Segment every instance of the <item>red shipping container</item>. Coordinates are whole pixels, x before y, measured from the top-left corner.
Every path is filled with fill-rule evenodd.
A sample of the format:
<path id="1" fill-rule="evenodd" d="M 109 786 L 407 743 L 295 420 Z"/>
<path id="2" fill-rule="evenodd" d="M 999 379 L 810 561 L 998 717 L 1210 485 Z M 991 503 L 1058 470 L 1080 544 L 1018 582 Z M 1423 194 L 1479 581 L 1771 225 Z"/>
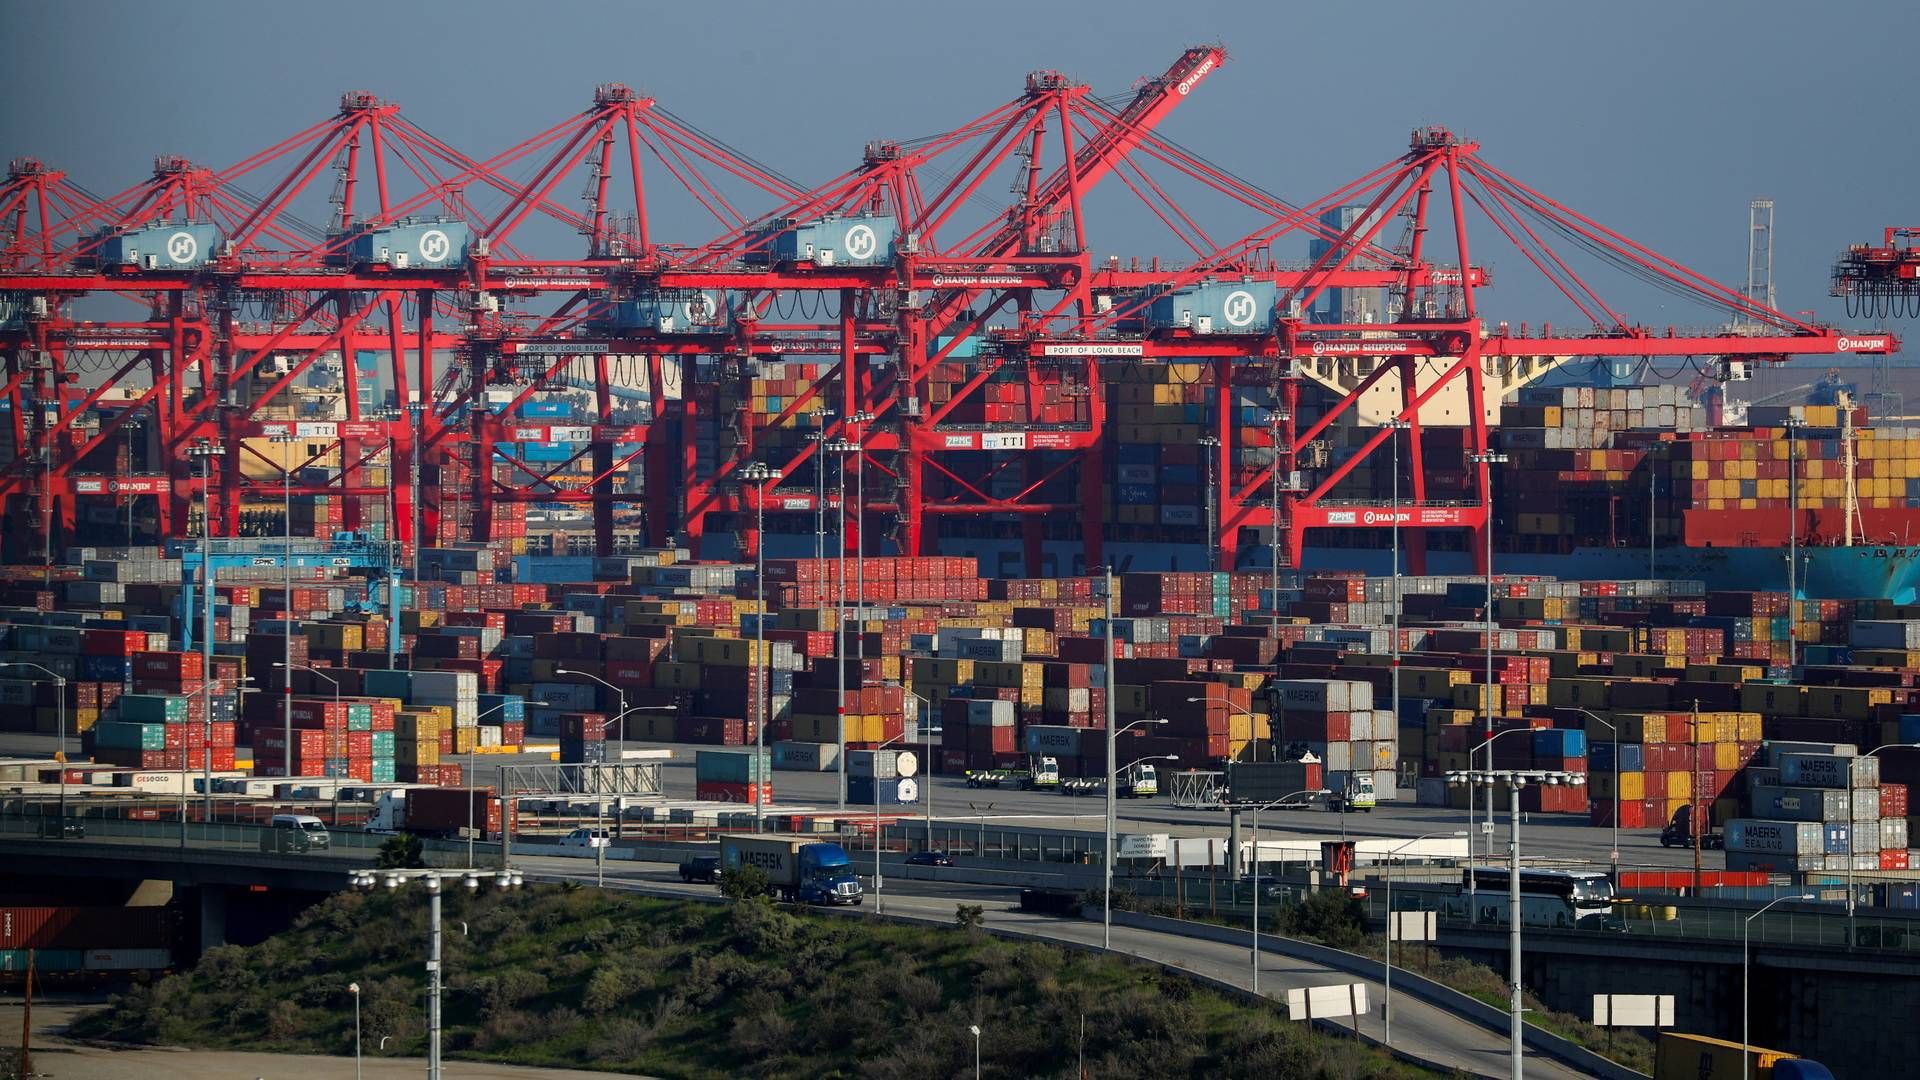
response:
<path id="1" fill-rule="evenodd" d="M 771 804 L 774 800 L 772 784 L 736 783 L 717 781 L 698 781 L 696 785 L 696 800 L 751 804 L 758 800 L 765 804 Z"/>
<path id="2" fill-rule="evenodd" d="M 205 678 L 202 654 L 197 652 L 141 652 L 133 655 L 135 678 L 149 678 L 182 682 Z"/>
<path id="3" fill-rule="evenodd" d="M 1910 869 L 1910 860 L 1909 849 L 1883 849 L 1880 855 L 1880 869 L 1885 870 L 1905 870 Z"/>
<path id="4" fill-rule="evenodd" d="M 1880 788 L 1880 816 L 1884 818 L 1891 817 L 1907 817 L 1909 804 L 1907 785 L 1902 784 L 1882 784 Z"/>

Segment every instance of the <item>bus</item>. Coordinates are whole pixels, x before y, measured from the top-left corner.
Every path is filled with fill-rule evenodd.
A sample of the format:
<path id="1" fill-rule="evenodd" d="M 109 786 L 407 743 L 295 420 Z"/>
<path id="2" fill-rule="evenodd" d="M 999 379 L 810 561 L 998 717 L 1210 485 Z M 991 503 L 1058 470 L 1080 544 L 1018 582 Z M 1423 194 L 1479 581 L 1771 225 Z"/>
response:
<path id="1" fill-rule="evenodd" d="M 1521 924 L 1525 926 L 1590 929 L 1619 929 L 1623 925 L 1613 909 L 1614 887 L 1608 875 L 1599 872 L 1546 869 L 1523 869 L 1520 873 Z M 1444 906 L 1450 916 L 1492 924 L 1505 924 L 1510 914 L 1510 872 L 1505 868 L 1481 866 L 1463 870 L 1461 885 Z"/>

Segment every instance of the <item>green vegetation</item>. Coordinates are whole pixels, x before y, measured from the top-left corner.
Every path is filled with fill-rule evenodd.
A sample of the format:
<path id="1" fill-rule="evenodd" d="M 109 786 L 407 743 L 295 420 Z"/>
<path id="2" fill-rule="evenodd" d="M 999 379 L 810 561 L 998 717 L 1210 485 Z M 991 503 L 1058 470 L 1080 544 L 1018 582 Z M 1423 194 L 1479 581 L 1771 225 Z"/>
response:
<path id="1" fill-rule="evenodd" d="M 420 836 L 412 834 L 396 834 L 383 842 L 377 853 L 375 866 L 379 869 L 401 869 L 418 868 L 424 866 L 422 854 L 423 844 Z"/>
<path id="2" fill-rule="evenodd" d="M 447 978 L 444 1045 L 449 1057 L 634 1072 L 669 1078 L 772 1077 L 915 1078 L 968 1075 L 974 1060 L 969 1024 L 981 1026 L 984 1075 L 994 1077 L 1077 1077 L 1113 1077 L 1202 1075 L 1221 1078 L 1386 1077 L 1423 1075 L 1351 1040 L 1288 1024 L 1277 1009 L 1255 1007 L 1151 967 L 1046 945 L 1010 942 L 971 929 L 973 913 L 957 909 L 955 928 L 896 925 L 785 910 L 760 897 L 724 906 L 633 897 L 563 885 L 473 896 L 454 890 L 445 899 L 443 955 Z M 363 1047 L 369 1055 L 421 1056 L 425 1045 L 423 962 L 427 938 L 425 898 L 403 892 L 337 895 L 307 912 L 292 930 L 256 947 L 212 949 L 195 970 L 134 989 L 76 1027 L 82 1037 L 205 1047 L 344 1054 L 352 1048 L 351 981 L 362 986 Z"/>
<path id="3" fill-rule="evenodd" d="M 1341 890 L 1330 889 L 1307 893 L 1303 898 L 1276 902 L 1270 917 L 1263 904 L 1263 931 L 1379 959 L 1384 956 L 1385 936 L 1368 930 L 1364 905 Z M 1639 1072 L 1651 1074 L 1654 1061 L 1654 1043 L 1641 1035 L 1599 1028 L 1573 1014 L 1553 1011 L 1531 992 L 1522 991 L 1527 1022 Z M 1459 957 L 1442 958 L 1431 948 L 1401 944 L 1394 951 L 1395 967 L 1421 975 L 1503 1010 L 1507 1009 L 1509 988 L 1504 976 L 1491 968 Z M 1149 914 L 1178 918 L 1173 902 L 1161 900 L 1134 901 L 1124 906 L 1117 888 L 1115 909 L 1126 907 Z M 1245 927 L 1245 917 L 1201 915 L 1189 910 L 1185 916 L 1194 921 Z"/>

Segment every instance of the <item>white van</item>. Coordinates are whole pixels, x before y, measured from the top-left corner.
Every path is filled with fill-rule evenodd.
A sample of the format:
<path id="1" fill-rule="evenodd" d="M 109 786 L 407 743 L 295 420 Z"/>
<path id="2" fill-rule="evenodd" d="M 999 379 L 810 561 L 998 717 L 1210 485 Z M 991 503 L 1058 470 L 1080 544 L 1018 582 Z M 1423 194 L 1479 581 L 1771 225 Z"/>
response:
<path id="1" fill-rule="evenodd" d="M 330 845 L 330 837 L 323 823 L 316 816 L 297 814 L 278 814 L 271 818 L 266 830 L 261 835 L 260 848 L 261 852 L 288 852 L 303 853 L 316 849 L 327 849 Z"/>

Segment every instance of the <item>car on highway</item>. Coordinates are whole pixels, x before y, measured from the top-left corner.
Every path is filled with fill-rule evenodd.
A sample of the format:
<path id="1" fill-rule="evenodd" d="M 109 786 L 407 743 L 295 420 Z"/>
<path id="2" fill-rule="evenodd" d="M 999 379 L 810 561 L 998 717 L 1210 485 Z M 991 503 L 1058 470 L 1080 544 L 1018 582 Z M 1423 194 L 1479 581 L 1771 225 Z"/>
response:
<path id="1" fill-rule="evenodd" d="M 611 838 L 608 830 L 601 828 L 583 828 L 574 829 L 559 841 L 560 846 L 572 848 L 605 848 L 611 846 Z"/>
<path id="2" fill-rule="evenodd" d="M 42 817 L 39 822 L 38 835 L 44 839 L 84 839 L 86 835 L 84 824 L 77 818 Z"/>
<path id="3" fill-rule="evenodd" d="M 954 860 L 943 851 L 927 850 L 913 853 L 905 860 L 907 866 L 951 867 L 955 865 Z"/>
<path id="4" fill-rule="evenodd" d="M 683 881 L 689 883 L 699 882 L 711 884 L 719 882 L 723 867 L 718 856 L 695 856 L 679 865 L 679 874 Z"/>

